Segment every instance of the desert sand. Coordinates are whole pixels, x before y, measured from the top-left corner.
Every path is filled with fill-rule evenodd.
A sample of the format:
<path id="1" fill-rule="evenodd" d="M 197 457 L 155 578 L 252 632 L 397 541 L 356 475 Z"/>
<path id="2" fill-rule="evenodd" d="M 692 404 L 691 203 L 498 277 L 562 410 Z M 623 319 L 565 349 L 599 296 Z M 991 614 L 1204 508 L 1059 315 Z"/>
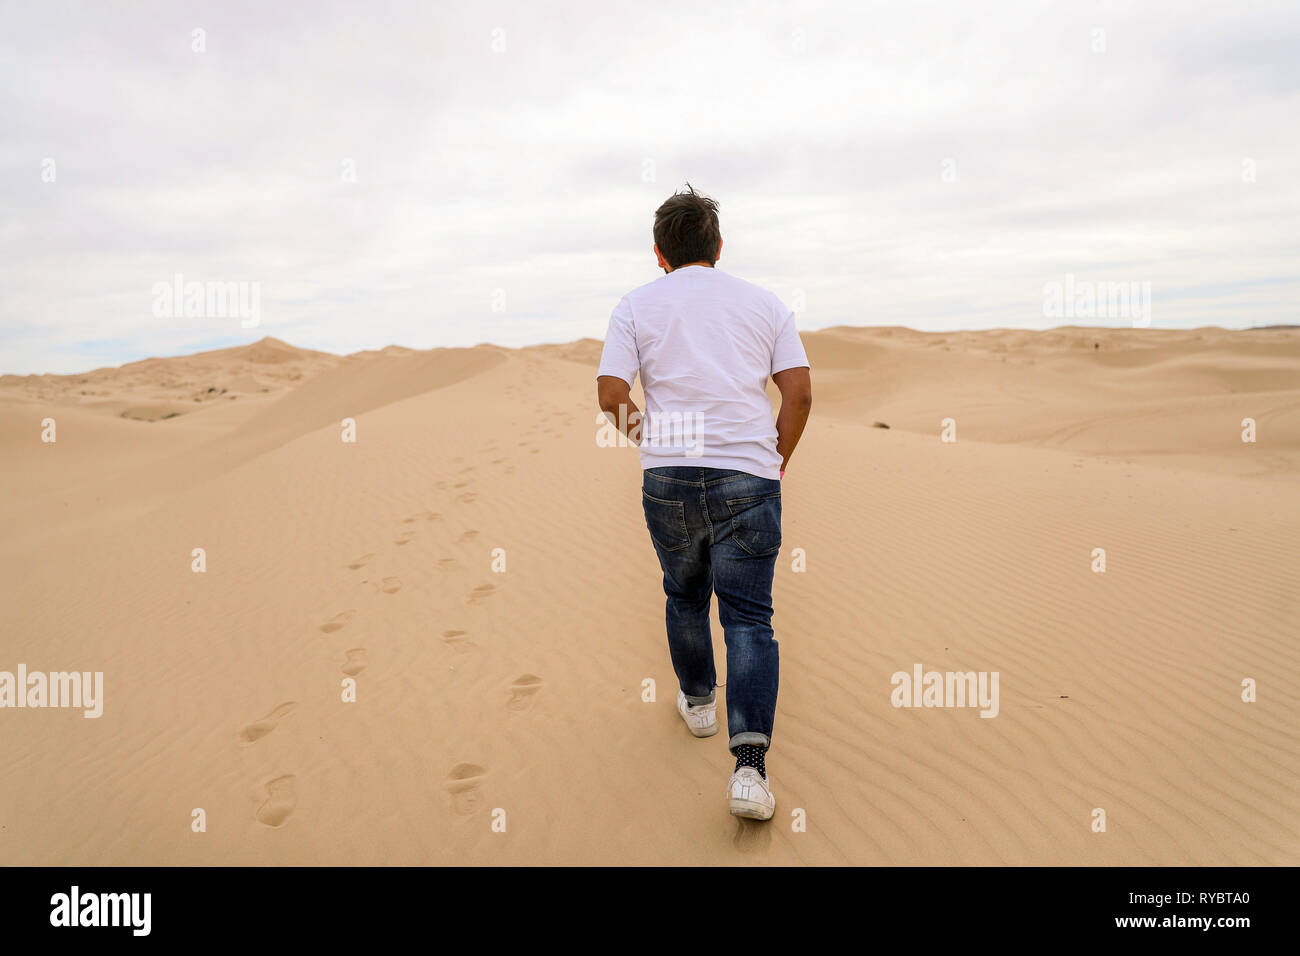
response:
<path id="1" fill-rule="evenodd" d="M 0 669 L 103 671 L 103 716 L 88 720 L 76 709 L 0 709 L 0 864 L 1300 864 L 1300 330 L 1051 330 L 925 334 L 898 328 L 840 328 L 804 334 L 816 390 L 812 420 L 784 482 L 784 542 L 774 590 L 782 682 L 769 767 L 779 806 L 771 824 L 741 822 L 726 814 L 727 735 L 695 740 L 676 716 L 658 567 L 643 524 L 635 449 L 598 447 L 594 376 L 601 343 L 324 355 L 276 341 L 70 376 L 0 377 L 0 593 Z M 919 663 L 927 669 L 1000 673 L 1000 713 L 892 707 L 890 675 Z M 55 419 L 57 441 L 41 441 L 43 419 Z M 356 442 L 342 441 L 342 419 L 355 419 Z M 1242 701 L 1244 679 L 1257 681 L 1257 702 Z M 1241 441 L 1244 418 L 1256 421 L 1256 442 Z M 1106 573 L 1094 573 L 1094 548 L 1106 549 Z M 1106 832 L 1093 832 L 1093 809 L 1105 809 Z M 714 614 L 720 681 L 726 657 Z M 940 440 L 951 417 L 957 441 Z"/>

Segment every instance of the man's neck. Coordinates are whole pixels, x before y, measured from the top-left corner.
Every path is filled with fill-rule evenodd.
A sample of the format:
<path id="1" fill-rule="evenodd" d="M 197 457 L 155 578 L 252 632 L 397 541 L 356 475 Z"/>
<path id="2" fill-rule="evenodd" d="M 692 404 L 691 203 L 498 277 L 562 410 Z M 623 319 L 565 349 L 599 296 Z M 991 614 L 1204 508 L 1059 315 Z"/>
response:
<path id="1" fill-rule="evenodd" d="M 714 268 L 713 263 L 705 261 L 699 261 L 697 262 L 687 263 L 673 269 L 665 270 L 669 273 L 691 266 L 701 266 L 709 268 Z"/>

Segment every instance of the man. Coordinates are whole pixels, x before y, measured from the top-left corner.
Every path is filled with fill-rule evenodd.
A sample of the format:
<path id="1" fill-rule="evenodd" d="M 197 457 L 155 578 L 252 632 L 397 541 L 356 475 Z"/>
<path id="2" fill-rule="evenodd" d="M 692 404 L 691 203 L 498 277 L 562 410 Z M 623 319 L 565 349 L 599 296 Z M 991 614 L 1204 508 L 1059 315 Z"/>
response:
<path id="1" fill-rule="evenodd" d="M 811 406 L 810 369 L 792 314 L 773 293 L 715 269 L 722 246 L 716 203 L 687 186 L 655 211 L 654 252 L 665 275 L 626 294 L 613 311 L 597 377 L 600 407 L 640 449 L 643 472 L 643 510 L 663 574 L 669 649 L 679 685 L 677 708 L 693 736 L 706 738 L 717 732 L 715 671 L 709 617 L 711 594 L 716 591 L 727 651 L 727 726 L 735 767 L 726 791 L 732 815 L 768 821 L 776 808 L 764 758 L 771 744 L 778 685 L 778 648 L 771 629 L 773 575 L 781 541 L 781 479 L 805 426 Z M 765 389 L 769 374 L 782 395 L 776 423 Z M 643 417 L 629 391 L 640 373 L 647 407 Z"/>

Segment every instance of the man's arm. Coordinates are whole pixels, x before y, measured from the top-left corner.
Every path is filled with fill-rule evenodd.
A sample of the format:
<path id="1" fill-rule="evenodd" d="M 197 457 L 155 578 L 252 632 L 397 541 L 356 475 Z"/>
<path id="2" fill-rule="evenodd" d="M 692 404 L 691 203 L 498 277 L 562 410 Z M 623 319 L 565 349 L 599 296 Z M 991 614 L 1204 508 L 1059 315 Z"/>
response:
<path id="1" fill-rule="evenodd" d="M 810 371 L 809 367 L 795 367 L 774 373 L 771 377 L 781 394 L 781 403 L 776 422 L 778 434 L 777 449 L 782 457 L 781 471 L 785 470 L 802 434 L 809 416 L 812 402 L 812 395 Z"/>
<path id="2" fill-rule="evenodd" d="M 601 409 L 628 439 L 631 444 L 639 446 L 641 434 L 641 412 L 630 396 L 631 387 L 627 381 L 617 376 L 602 375 L 597 377 L 598 391 L 598 399 Z"/>

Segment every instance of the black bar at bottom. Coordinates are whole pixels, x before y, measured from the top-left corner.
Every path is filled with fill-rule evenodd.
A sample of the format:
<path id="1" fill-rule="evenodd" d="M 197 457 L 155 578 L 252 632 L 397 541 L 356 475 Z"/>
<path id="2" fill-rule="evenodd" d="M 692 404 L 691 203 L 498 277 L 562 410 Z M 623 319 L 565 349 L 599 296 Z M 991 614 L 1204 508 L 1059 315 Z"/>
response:
<path id="1" fill-rule="evenodd" d="M 659 938 L 678 945 L 706 944 L 691 927 L 701 926 L 710 946 L 732 937 L 761 939 L 774 929 L 815 930 L 817 940 L 841 925 L 868 943 L 881 931 L 902 932 L 915 940 L 969 942 L 1023 940 L 1052 943 L 1104 937 L 1176 945 L 1202 940 L 1224 945 L 1286 930 L 1296 871 L 1288 868 L 745 868 L 711 869 L 461 868 L 59 868 L 0 868 L 0 919 L 6 942 L 33 937 L 52 942 L 63 936 L 81 943 L 167 941 L 371 941 L 391 933 L 464 931 L 489 938 L 520 934 L 528 943 L 551 935 L 590 945 L 594 929 L 617 934 L 609 942 Z"/>

